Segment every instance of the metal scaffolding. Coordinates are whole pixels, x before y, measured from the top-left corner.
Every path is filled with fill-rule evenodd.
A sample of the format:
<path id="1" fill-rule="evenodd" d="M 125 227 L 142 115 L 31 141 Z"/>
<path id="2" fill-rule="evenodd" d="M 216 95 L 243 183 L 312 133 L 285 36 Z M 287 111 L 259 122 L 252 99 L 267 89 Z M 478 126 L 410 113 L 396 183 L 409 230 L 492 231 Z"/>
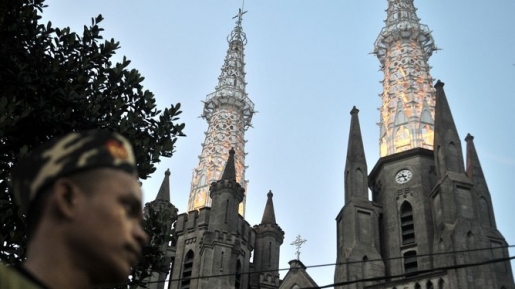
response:
<path id="1" fill-rule="evenodd" d="M 208 128 L 205 140 L 202 144 L 202 152 L 199 158 L 199 163 L 193 173 L 191 188 L 188 204 L 188 211 L 195 210 L 211 205 L 211 200 L 209 196 L 209 185 L 221 177 L 231 148 L 235 149 L 236 180 L 245 190 L 248 182 L 245 178 L 245 144 L 244 133 L 251 125 L 252 116 L 255 112 L 253 103 L 249 98 L 246 92 L 244 52 L 244 47 L 247 42 L 246 36 L 242 29 L 242 16 L 245 12 L 240 11 L 237 16 L 236 26 L 227 38 L 229 45 L 215 91 L 205 98 L 202 116 L 208 123 Z M 245 212 L 245 197 L 238 210 L 242 216 Z"/>
<path id="2" fill-rule="evenodd" d="M 374 53 L 378 58 L 381 64 L 381 69 L 384 73 L 382 99 L 380 110 L 380 155 L 384 156 L 418 147 L 433 149 L 435 96 L 428 58 L 437 50 L 428 27 L 420 23 L 412 0 L 389 0 L 386 23 L 385 27 L 381 31 L 375 43 Z"/>

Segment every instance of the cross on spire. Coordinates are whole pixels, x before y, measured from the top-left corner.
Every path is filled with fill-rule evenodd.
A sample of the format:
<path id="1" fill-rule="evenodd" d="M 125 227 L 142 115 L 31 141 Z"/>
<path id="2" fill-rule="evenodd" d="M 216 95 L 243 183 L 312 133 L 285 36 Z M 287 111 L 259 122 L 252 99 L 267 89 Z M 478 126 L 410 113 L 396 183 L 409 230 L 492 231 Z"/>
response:
<path id="1" fill-rule="evenodd" d="M 244 4 L 244 0 L 243 0 L 242 4 L 242 8 L 240 8 L 238 13 L 237 15 L 233 17 L 233 19 L 238 18 L 237 22 L 236 22 L 238 26 L 241 25 L 242 18 L 243 14 L 247 13 L 247 11 L 243 11 L 244 9 L 243 10 Z"/>
<path id="2" fill-rule="evenodd" d="M 300 249 L 303 243 L 304 243 L 308 240 L 302 239 L 301 238 L 300 233 L 296 238 L 290 245 L 295 246 L 296 246 L 297 252 L 296 250 L 297 260 L 300 260 Z"/>

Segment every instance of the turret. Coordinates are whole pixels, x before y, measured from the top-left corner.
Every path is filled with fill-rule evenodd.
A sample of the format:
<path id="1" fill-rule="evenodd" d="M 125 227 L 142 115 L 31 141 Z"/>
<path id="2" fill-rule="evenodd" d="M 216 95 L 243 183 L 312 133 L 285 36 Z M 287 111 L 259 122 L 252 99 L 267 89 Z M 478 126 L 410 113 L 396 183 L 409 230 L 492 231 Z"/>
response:
<path id="1" fill-rule="evenodd" d="M 171 241 L 172 227 L 173 224 L 177 218 L 177 209 L 170 203 L 170 171 L 167 169 L 161 185 L 155 200 L 145 205 L 144 212 L 144 217 L 151 227 L 155 228 L 159 228 L 159 232 L 168 235 L 168 238 L 151 238 L 153 246 L 158 245 L 164 256 L 164 263 L 172 263 L 172 261 L 175 257 L 176 250 L 174 245 L 170 246 L 169 242 Z M 165 273 L 153 272 L 151 276 L 148 279 L 150 289 L 163 289 L 167 274 Z M 161 244 L 155 244 L 156 240 L 162 242 Z"/>
<path id="2" fill-rule="evenodd" d="M 212 201 L 209 231 L 217 231 L 236 232 L 239 218 L 238 215 L 238 208 L 244 197 L 244 190 L 236 180 L 235 165 L 235 152 L 233 148 L 229 152 L 229 156 L 221 179 L 216 182 L 213 182 L 210 187 L 210 196 Z"/>
<path id="3" fill-rule="evenodd" d="M 273 194 L 270 190 L 267 196 L 267 201 L 261 223 L 258 225 L 254 226 L 256 233 L 254 260 L 255 271 L 259 272 L 259 280 L 260 288 L 278 288 L 279 284 L 279 264 L 280 246 L 283 242 L 284 236 L 284 232 L 276 222 L 273 201 Z"/>
<path id="4" fill-rule="evenodd" d="M 345 204 L 336 218 L 337 224 L 337 254 L 335 272 L 335 283 L 350 281 L 356 278 L 364 279 L 384 276 L 384 264 L 380 253 L 379 232 L 379 219 L 380 209 L 368 200 L 368 184 L 367 169 L 358 117 L 359 110 L 354 107 L 351 111 L 351 122 L 345 172 Z M 355 288 L 375 284 L 375 282 L 366 282 Z"/>
<path id="5" fill-rule="evenodd" d="M 167 169 L 161 185 L 159 190 L 154 201 L 150 202 L 145 205 L 145 214 L 147 217 L 151 209 L 162 214 L 170 214 L 171 218 L 166 220 L 167 224 L 171 227 L 172 224 L 175 220 L 177 216 L 177 209 L 171 204 L 170 199 L 170 171 L 171 170 Z"/>

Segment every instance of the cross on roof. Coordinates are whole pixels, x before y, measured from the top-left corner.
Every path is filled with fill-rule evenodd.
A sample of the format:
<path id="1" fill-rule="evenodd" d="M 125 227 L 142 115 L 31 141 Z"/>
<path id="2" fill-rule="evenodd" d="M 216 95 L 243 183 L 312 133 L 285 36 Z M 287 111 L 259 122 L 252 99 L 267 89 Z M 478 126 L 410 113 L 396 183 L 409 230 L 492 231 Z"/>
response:
<path id="1" fill-rule="evenodd" d="M 300 260 L 300 249 L 303 243 L 304 243 L 308 240 L 303 239 L 302 240 L 300 235 L 297 235 L 296 239 L 289 245 L 293 245 L 296 246 L 297 251 L 296 252 L 297 256 L 297 260 Z"/>

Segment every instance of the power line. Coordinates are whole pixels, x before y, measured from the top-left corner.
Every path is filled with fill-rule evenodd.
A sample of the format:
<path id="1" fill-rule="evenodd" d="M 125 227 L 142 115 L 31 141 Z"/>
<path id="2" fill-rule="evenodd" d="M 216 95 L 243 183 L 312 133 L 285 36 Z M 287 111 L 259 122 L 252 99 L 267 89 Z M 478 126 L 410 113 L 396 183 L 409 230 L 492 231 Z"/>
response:
<path id="1" fill-rule="evenodd" d="M 413 274 L 422 274 L 431 273 L 437 271 L 442 271 L 456 269 L 460 269 L 470 267 L 485 265 L 494 263 L 501 262 L 509 261 L 515 259 L 515 256 L 511 256 L 512 257 L 494 259 L 482 262 L 474 263 L 463 264 L 450 266 L 439 267 L 431 269 L 421 270 L 408 274 L 401 274 L 397 275 L 369 278 L 355 280 L 335 283 L 327 285 L 316 287 L 305 287 L 300 289 L 316 289 L 327 288 L 337 286 L 342 286 L 361 282 L 376 281 L 380 281 L 384 280 L 404 277 L 413 276 Z"/>
<path id="2" fill-rule="evenodd" d="M 450 269 L 456 269 L 473 266 L 477 266 L 492 263 L 507 261 L 515 258 L 515 256 L 513 257 L 494 259 L 488 261 L 477 263 L 465 264 L 446 267 L 443 267 L 417 271 L 417 273 L 423 274 L 425 273 Z M 415 256 L 420 257 L 434 256 L 454 254 L 474 252 L 478 251 L 502 249 L 515 247 L 515 245 L 507 245 L 509 246 L 492 247 L 473 249 L 452 251 L 448 252 L 425 254 Z M 392 257 L 390 258 L 353 261 L 305 266 L 306 268 L 315 268 L 331 266 L 336 266 L 360 263 L 379 261 L 387 261 L 391 260 L 404 259 L 402 255 L 401 257 Z M 379 281 L 392 278 L 407 277 L 406 273 L 401 275 L 389 276 L 355 280 L 352 281 L 342 282 L 346 284 L 337 283 L 320 287 L 301 288 L 303 289 L 322 288 L 326 288 L 334 286 L 338 286 L 351 284 L 359 282 L 375 281 Z M 188 280 L 202 279 L 222 277 L 233 276 L 237 273 L 226 273 L 227 274 L 223 274 L 204 276 L 199 276 L 187 278 Z M 241 272 L 237 274 L 245 275 L 247 275 L 290 270 L 291 268 L 283 268 L 275 270 L 267 270 L 248 272 Z M 175 282 L 185 280 L 186 278 L 179 278 L 177 279 L 170 279 L 162 281 L 150 281 L 146 283 L 152 283 Z"/>

